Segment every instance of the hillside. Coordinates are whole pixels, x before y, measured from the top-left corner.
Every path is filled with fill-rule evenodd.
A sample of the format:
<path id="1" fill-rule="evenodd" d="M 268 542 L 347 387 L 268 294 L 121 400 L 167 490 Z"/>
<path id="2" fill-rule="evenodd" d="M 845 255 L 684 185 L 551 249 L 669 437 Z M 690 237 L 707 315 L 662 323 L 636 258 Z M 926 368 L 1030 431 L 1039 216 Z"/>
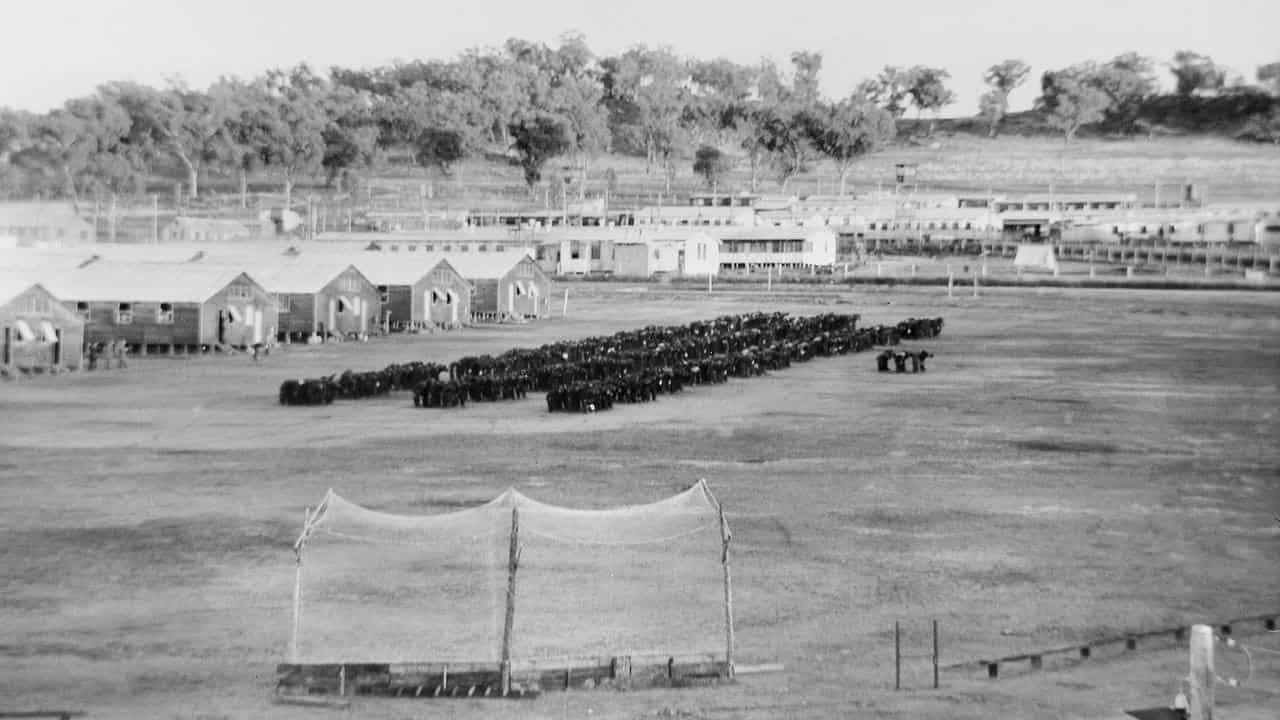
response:
<path id="1" fill-rule="evenodd" d="M 970 192 L 1041 192 L 1052 186 L 1057 190 L 1135 192 L 1143 202 L 1156 199 L 1155 183 L 1161 184 L 1161 196 L 1168 201 L 1183 183 L 1194 183 L 1208 202 L 1254 201 L 1280 198 L 1280 147 L 1245 144 L 1219 138 L 1080 139 L 1066 145 L 1060 138 L 1003 136 L 994 139 L 940 130 L 931 140 L 898 142 L 858 163 L 850 174 L 847 192 L 860 193 L 895 184 L 895 163 L 916 164 L 916 185 L 920 190 Z M 366 182 L 362 197 L 398 198 L 402 208 L 497 207 L 560 205 L 545 180 L 532 194 L 524 184 L 518 167 L 495 159 L 476 159 L 460 163 L 450 177 L 405 166 L 380 169 Z M 646 175 L 644 159 L 613 154 L 595 158 L 588 175 L 587 196 L 603 195 L 608 169 L 618 176 L 612 200 L 616 207 L 657 203 L 667 187 L 657 167 Z M 801 196 L 837 193 L 839 175 L 829 163 L 818 162 L 788 185 L 787 192 Z M 706 188 L 687 160 L 679 164 L 670 189 L 677 198 Z M 734 193 L 749 188 L 751 172 L 742 158 L 717 189 Z M 763 171 L 759 188 L 763 192 L 782 192 L 773 173 Z M 271 193 L 270 178 L 259 178 L 254 188 Z M 425 183 L 433 196 L 424 203 L 418 196 Z M 325 197 L 331 194 L 318 183 L 309 190 Z M 308 189 L 302 188 L 294 197 L 303 203 Z M 554 161 L 548 167 L 559 168 L 565 163 Z"/>

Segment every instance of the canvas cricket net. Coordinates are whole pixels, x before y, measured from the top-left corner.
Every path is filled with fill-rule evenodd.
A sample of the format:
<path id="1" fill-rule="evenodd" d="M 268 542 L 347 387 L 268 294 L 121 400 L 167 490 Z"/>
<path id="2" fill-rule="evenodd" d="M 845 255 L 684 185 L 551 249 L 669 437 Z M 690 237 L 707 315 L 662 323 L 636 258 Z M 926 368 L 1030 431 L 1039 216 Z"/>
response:
<path id="1" fill-rule="evenodd" d="M 298 542 L 299 561 L 291 660 L 300 663 L 496 662 L 501 659 L 508 608 L 508 587 L 514 586 L 509 652 L 512 662 L 627 655 L 714 655 L 723 658 L 726 651 L 725 537 L 719 505 L 703 481 L 683 492 L 655 503 L 602 510 L 577 510 L 541 503 L 511 489 L 484 505 L 440 515 L 399 515 L 362 508 L 330 491 L 308 522 Z M 513 532 L 517 562 L 511 574 Z"/>

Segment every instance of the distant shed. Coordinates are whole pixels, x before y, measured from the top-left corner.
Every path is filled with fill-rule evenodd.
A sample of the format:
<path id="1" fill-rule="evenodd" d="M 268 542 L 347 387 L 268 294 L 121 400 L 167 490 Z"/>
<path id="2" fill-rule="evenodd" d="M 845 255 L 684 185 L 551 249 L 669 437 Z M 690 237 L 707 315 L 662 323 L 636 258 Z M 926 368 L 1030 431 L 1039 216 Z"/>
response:
<path id="1" fill-rule="evenodd" d="M 168 243 L 217 243 L 248 239 L 254 235 L 247 225 L 237 220 L 178 216 L 160 229 L 160 241 Z"/>
<path id="2" fill-rule="evenodd" d="M 92 243 L 96 241 L 92 223 L 83 219 L 72 203 L 54 202 L 0 202 L 0 236 L 11 237 L 16 245 L 22 247 L 56 247 Z"/>

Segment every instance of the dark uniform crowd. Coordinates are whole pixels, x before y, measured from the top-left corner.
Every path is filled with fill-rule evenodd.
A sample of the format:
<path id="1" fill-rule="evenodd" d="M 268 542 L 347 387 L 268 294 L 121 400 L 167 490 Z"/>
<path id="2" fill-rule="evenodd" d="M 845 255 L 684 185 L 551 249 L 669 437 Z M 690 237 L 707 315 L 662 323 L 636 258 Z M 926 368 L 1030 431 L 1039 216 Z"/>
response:
<path id="1" fill-rule="evenodd" d="M 349 371 L 328 378 L 286 381 L 280 388 L 280 403 L 294 405 L 325 404 L 336 398 L 372 397 L 399 390 L 412 390 L 416 407 L 461 407 L 466 403 L 524 398 L 529 391 L 545 392 L 549 412 L 593 412 L 609 409 L 616 403 L 649 402 L 690 385 L 725 383 L 730 377 L 747 378 L 789 367 L 792 363 L 897 344 L 904 339 L 935 338 L 942 330 L 943 318 L 909 319 L 895 325 L 858 328 L 858 314 L 826 314 L 797 318 L 784 313 L 754 313 L 695 322 L 685 326 L 654 326 L 597 337 L 553 343 L 536 348 L 516 348 L 497 356 L 466 356 L 448 366 L 419 362 L 392 365 L 382 370 L 361 373 Z"/>

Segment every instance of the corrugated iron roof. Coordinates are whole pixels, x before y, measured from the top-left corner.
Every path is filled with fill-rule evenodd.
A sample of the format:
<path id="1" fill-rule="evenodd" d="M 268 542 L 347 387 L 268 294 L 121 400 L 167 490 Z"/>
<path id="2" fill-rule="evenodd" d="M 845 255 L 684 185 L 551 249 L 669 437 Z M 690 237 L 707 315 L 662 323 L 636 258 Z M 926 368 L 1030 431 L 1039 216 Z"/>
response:
<path id="1" fill-rule="evenodd" d="M 469 280 L 498 279 L 510 272 L 524 257 L 533 257 L 529 252 L 522 250 L 513 251 L 474 253 L 445 254 L 445 257 L 461 276 Z"/>
<path id="2" fill-rule="evenodd" d="M 78 267 L 78 266 L 94 259 L 93 245 L 79 248 L 30 248 L 22 247 L 0 248 L 0 269 L 19 269 L 47 275 L 51 272 L 60 272 Z"/>
<path id="3" fill-rule="evenodd" d="M 142 263 L 99 261 L 78 269 L 52 274 L 40 282 L 59 299 L 70 301 L 204 302 L 246 273 L 238 267 L 213 265 Z"/>
<path id="4" fill-rule="evenodd" d="M 409 253 L 393 253 L 370 251 L 350 251 L 340 252 L 321 250 L 316 251 L 304 250 L 303 257 L 313 257 L 325 255 L 341 259 L 353 265 L 375 285 L 413 285 L 434 270 L 446 259 L 442 253 L 415 252 Z"/>
<path id="5" fill-rule="evenodd" d="M 282 257 L 270 262 L 255 263 L 252 269 L 254 278 L 268 291 L 274 293 L 309 294 L 318 292 L 344 272 L 353 268 L 353 264 L 344 258 L 331 258 L 312 256 L 300 257 L 296 259 Z M 207 261 L 211 266 L 223 262 L 233 263 L 223 267 L 243 267 L 244 263 L 230 259 L 219 261 L 216 254 Z M 194 264 L 206 264 L 203 260 Z"/>
<path id="6" fill-rule="evenodd" d="M 0 269 L 0 306 L 4 305 L 33 286 L 39 284 L 28 275 L 20 271 Z"/>

